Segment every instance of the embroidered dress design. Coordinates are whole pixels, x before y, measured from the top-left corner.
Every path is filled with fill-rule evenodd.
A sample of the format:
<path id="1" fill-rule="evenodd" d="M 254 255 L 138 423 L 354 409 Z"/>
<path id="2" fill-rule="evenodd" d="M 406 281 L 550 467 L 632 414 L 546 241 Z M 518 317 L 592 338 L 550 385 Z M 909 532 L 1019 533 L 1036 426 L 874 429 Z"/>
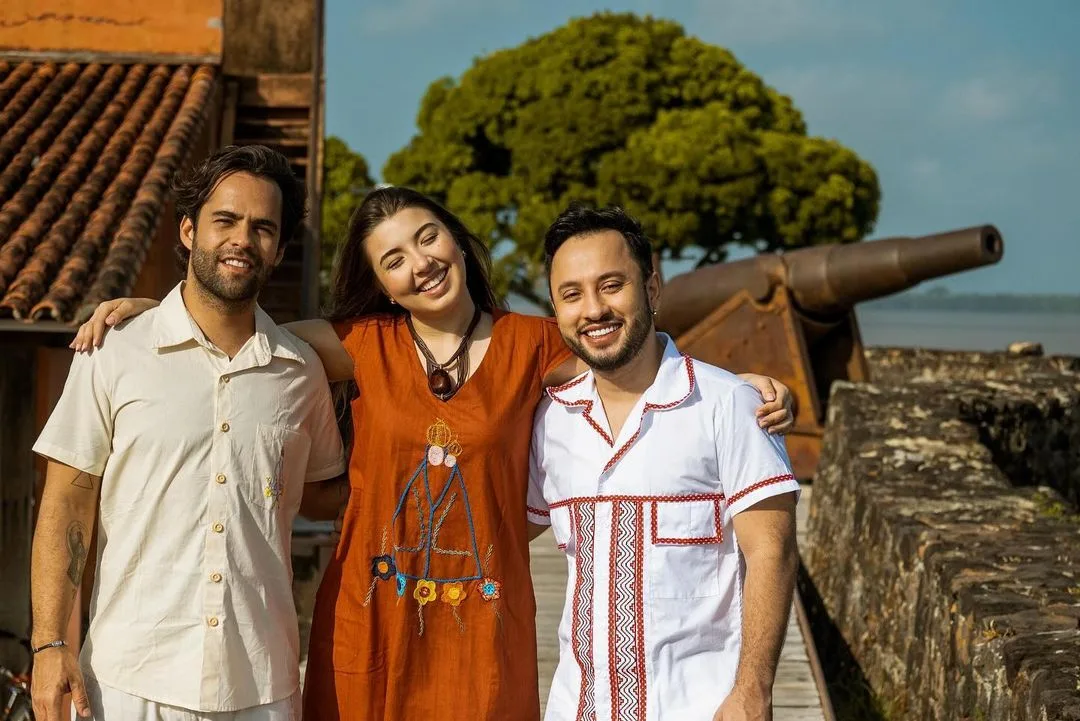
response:
<path id="1" fill-rule="evenodd" d="M 469 496 L 459 459 L 463 450 L 454 433 L 442 419 L 437 419 L 426 431 L 426 444 L 420 462 L 402 489 L 388 528 L 383 531 L 379 553 L 372 558 L 372 579 L 364 605 L 369 605 L 378 581 L 394 580 L 399 600 L 409 595 L 416 602 L 420 635 L 424 633 L 424 609 L 429 604 L 438 600 L 450 608 L 460 631 L 466 630 L 459 610 L 473 590 L 486 602 L 499 599 L 501 583 L 489 575 L 493 545 L 481 559 Z M 465 544 L 447 542 L 442 532 L 450 520 L 467 529 Z M 391 549 L 387 549 L 388 536 L 399 540 Z"/>
<path id="2" fill-rule="evenodd" d="M 380 555 L 373 560 L 372 569 L 372 574 L 382 580 L 387 580 L 396 575 L 396 569 L 394 565 L 392 557 L 385 555 Z"/>

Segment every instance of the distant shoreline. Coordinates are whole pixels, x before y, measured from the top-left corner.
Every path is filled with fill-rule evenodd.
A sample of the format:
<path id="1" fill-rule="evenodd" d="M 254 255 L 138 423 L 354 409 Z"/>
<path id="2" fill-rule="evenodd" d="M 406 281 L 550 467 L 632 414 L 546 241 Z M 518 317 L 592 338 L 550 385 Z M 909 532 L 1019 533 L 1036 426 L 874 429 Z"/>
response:
<path id="1" fill-rule="evenodd" d="M 1080 295 L 965 294 L 944 292 L 940 289 L 934 289 L 927 292 L 901 294 L 859 304 L 859 308 L 866 310 L 963 311 L 1003 313 L 1047 313 L 1080 314 Z"/>

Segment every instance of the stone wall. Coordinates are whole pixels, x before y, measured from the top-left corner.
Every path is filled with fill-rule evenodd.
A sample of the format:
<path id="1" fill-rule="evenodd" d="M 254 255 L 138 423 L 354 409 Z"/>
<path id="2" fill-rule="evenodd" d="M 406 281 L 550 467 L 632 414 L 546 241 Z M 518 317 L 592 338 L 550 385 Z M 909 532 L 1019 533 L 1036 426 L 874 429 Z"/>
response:
<path id="1" fill-rule="evenodd" d="M 1058 491 L 1076 508 L 1080 510 L 1080 409 L 1070 393 L 1027 393 L 1018 389 L 1012 393 L 969 396 L 959 407 L 960 419 L 975 423 L 980 432 L 980 439 L 991 451 L 995 462 L 1016 486 L 1044 483 Z M 872 381 L 881 385 L 923 384 L 937 382 L 977 381 L 987 383 L 990 391 L 1008 388 L 1033 379 L 1066 390 L 1080 382 L 1080 356 L 1017 356 L 1002 352 L 959 352 L 901 348 L 873 348 L 866 351 Z"/>
<path id="2" fill-rule="evenodd" d="M 887 378 L 896 385 L 835 384 L 831 396 L 828 426 L 809 511 L 806 594 L 818 603 L 835 635 L 835 645 L 818 648 L 824 662 L 832 653 L 850 655 L 891 718 L 996 720 L 1080 719 L 1080 517 L 1054 487 L 1068 490 L 1075 477 L 1080 421 L 1080 378 L 1069 365 L 1055 366 L 1046 358 L 1017 359 L 1027 368 L 1003 370 L 1001 359 L 984 362 L 967 354 L 917 356 L 922 352 L 873 351 L 872 377 Z M 1055 474 L 1072 473 L 1067 484 Z"/>
<path id="3" fill-rule="evenodd" d="M 1012 381 L 1023 380 L 1032 375 L 1074 375 L 1080 378 L 1080 357 L 1067 356 L 1015 355 L 1004 352 L 941 351 L 910 348 L 870 347 L 865 353 L 873 383 L 890 385 L 911 382 L 956 381 L 984 381 L 989 380 Z"/>

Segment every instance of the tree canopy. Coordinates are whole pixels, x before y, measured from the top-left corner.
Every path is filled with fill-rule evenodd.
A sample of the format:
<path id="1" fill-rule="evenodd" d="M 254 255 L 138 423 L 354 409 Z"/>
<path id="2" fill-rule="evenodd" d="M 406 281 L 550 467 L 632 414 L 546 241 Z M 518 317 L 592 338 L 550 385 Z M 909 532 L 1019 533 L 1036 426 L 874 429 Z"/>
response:
<path id="1" fill-rule="evenodd" d="M 677 258 L 688 246 L 705 249 L 704 263 L 722 260 L 730 243 L 740 243 L 766 250 L 790 249 L 828 242 L 854 242 L 868 234 L 876 220 L 880 193 L 874 169 L 835 141 L 807 136 L 805 121 L 790 99 L 769 87 L 726 50 L 689 36 L 674 22 L 629 14 L 602 13 L 579 19 L 516 47 L 480 57 L 459 79 L 441 78 L 430 85 L 419 107 L 417 136 L 387 161 L 383 175 L 388 182 L 412 186 L 441 200 L 497 251 L 500 291 L 514 290 L 530 298 L 542 268 L 544 230 L 570 201 L 621 205 L 642 220 L 658 251 Z"/>
<path id="2" fill-rule="evenodd" d="M 321 264 L 320 283 L 324 292 L 328 287 L 330 271 L 337 249 L 345 238 L 350 215 L 374 185 L 365 159 L 353 150 L 341 139 L 335 136 L 327 136 L 324 148 L 323 191 L 321 210 Z"/>

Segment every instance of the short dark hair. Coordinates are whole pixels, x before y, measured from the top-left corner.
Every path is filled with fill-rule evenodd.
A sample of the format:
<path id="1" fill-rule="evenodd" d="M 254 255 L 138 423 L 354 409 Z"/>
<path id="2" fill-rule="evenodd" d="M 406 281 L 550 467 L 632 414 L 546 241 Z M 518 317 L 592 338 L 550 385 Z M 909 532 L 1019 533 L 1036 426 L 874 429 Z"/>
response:
<path id="1" fill-rule="evenodd" d="M 609 230 L 617 231 L 622 235 L 642 273 L 643 279 L 648 279 L 654 272 L 653 256 L 651 244 L 640 223 L 619 206 L 611 206 L 595 209 L 584 204 L 575 202 L 560 214 L 546 232 L 544 245 L 546 269 L 549 277 L 553 258 L 558 249 L 571 237 Z"/>
<path id="2" fill-rule="evenodd" d="M 306 214 L 307 193 L 304 183 L 294 174 L 287 158 L 280 153 L 262 145 L 234 146 L 222 148 L 174 179 L 173 186 L 177 224 L 187 217 L 196 225 L 199 212 L 219 182 L 233 173 L 245 172 L 271 180 L 279 186 L 282 198 L 279 250 L 283 248 L 295 237 Z M 177 247 L 177 259 L 186 270 L 191 252 L 178 240 Z"/>

